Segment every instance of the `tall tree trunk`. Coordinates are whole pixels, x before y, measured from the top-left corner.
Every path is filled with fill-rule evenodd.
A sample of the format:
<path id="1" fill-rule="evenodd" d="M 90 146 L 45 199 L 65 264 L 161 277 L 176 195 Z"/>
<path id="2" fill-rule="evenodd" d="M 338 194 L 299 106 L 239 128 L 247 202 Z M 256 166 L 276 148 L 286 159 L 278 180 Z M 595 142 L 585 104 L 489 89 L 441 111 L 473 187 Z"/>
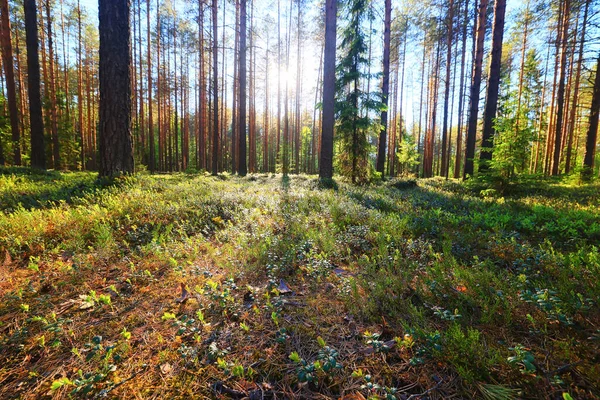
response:
<path id="1" fill-rule="evenodd" d="M 147 9 L 146 7 L 147 15 L 147 63 L 148 107 L 148 122 L 149 166 L 150 171 L 153 172 L 156 170 L 155 153 L 154 127 L 153 122 L 152 86 L 153 85 L 152 76 L 152 62 L 150 24 L 150 4 L 151 0 L 147 0 Z"/>
<path id="2" fill-rule="evenodd" d="M 52 27 L 51 6 L 50 1 L 46 1 L 46 11 L 47 27 L 48 31 L 47 35 L 48 43 L 49 73 L 49 84 L 50 88 L 49 92 L 50 102 L 50 115 L 51 131 L 53 155 L 53 165 L 54 169 L 61 169 L 61 163 L 58 132 L 57 110 L 56 93 L 55 67 L 54 64 L 54 51 Z"/>
<path id="3" fill-rule="evenodd" d="M 335 74 L 336 46 L 337 0 L 326 0 L 325 31 L 324 65 L 323 70 L 323 105 L 321 146 L 319 166 L 319 175 L 320 179 L 331 179 L 333 175 L 333 150 L 335 93 Z"/>
<path id="4" fill-rule="evenodd" d="M 233 71 L 233 84 L 232 117 L 232 122 L 231 129 L 232 133 L 231 137 L 232 141 L 231 156 L 232 174 L 237 172 L 237 159 L 239 146 L 238 145 L 237 130 L 239 122 L 238 108 L 239 92 L 238 94 L 239 86 L 238 72 L 239 62 L 239 29 L 237 28 L 239 25 L 239 13 L 240 5 L 238 0 L 234 2 L 236 7 L 235 16 L 235 25 L 236 27 L 234 37 L 234 49 L 233 58 L 234 62 Z"/>
<path id="5" fill-rule="evenodd" d="M 278 160 L 280 160 L 281 148 L 280 150 L 281 142 L 281 57 L 281 17 L 280 6 L 281 0 L 277 0 L 277 30 L 278 34 L 277 38 L 278 42 L 277 49 L 278 47 L 277 64 L 278 68 L 277 81 L 277 112 L 276 153 L 276 165 Z"/>
<path id="6" fill-rule="evenodd" d="M 437 44 L 437 49 L 435 59 L 433 66 L 434 73 L 430 78 L 430 125 L 426 132 L 424 147 L 423 164 L 423 177 L 428 178 L 433 176 L 434 171 L 433 167 L 435 143 L 435 137 L 437 117 L 437 113 L 439 78 L 440 62 L 439 64 L 441 45 L 439 41 Z"/>
<path id="7" fill-rule="evenodd" d="M 311 174 L 315 173 L 316 167 L 317 139 L 317 124 L 316 117 L 319 100 L 319 94 L 322 94 L 320 86 L 322 81 L 323 64 L 324 48 L 324 42 L 322 42 L 317 79 L 315 91 L 315 97 L 313 111 L 312 123 L 312 127 L 311 150 L 311 158 L 309 172 Z"/>
<path id="8" fill-rule="evenodd" d="M 465 0 L 465 6 L 463 18 L 464 20 L 463 24 L 462 37 L 461 64 L 460 86 L 459 91 L 458 119 L 457 136 L 456 153 L 453 178 L 457 179 L 460 177 L 460 173 L 462 162 L 462 138 L 463 118 L 465 86 L 464 88 L 466 50 L 468 19 L 469 0 Z"/>
<path id="9" fill-rule="evenodd" d="M 198 20 L 199 40 L 199 92 L 199 125 L 197 128 L 197 147 L 198 145 L 197 166 L 198 169 L 208 169 L 206 154 L 206 128 L 207 124 L 206 111 L 206 105 L 207 101 L 206 92 L 206 70 L 204 34 L 204 0 L 198 0 L 198 6 L 199 16 Z"/>
<path id="10" fill-rule="evenodd" d="M 297 13 L 297 54 L 296 77 L 296 113 L 295 117 L 296 121 L 295 125 L 295 173 L 299 175 L 300 171 L 301 133 L 301 117 L 300 113 L 301 105 L 300 107 L 301 89 L 301 41 L 302 37 L 301 22 L 301 6 L 298 2 Z"/>
<path id="11" fill-rule="evenodd" d="M 530 0 L 527 1 L 524 19 L 524 28 L 522 44 L 521 55 L 521 62 L 520 66 L 518 87 L 517 104 L 516 112 L 515 117 L 515 134 L 519 135 L 518 134 L 520 130 L 520 118 L 522 101 L 523 83 L 524 78 L 526 54 L 527 46 L 528 35 L 529 21 L 529 14 Z"/>
<path id="12" fill-rule="evenodd" d="M 77 80 L 78 126 L 81 148 L 81 169 L 86 170 L 86 164 L 88 145 L 87 145 L 83 119 L 83 105 L 84 101 L 83 96 L 83 50 L 82 27 L 81 8 L 80 1 L 78 0 L 77 5 L 77 18 L 78 40 L 78 54 L 77 61 L 78 75 Z"/>
<path id="13" fill-rule="evenodd" d="M 493 137 L 495 132 L 494 123 L 496 116 L 498 100 L 501 69 L 502 50 L 506 4 L 506 0 L 496 0 L 495 4 L 492 40 L 491 58 L 488 79 L 486 100 L 483 121 L 483 131 L 480 158 L 480 170 L 484 171 L 489 168 L 489 162 L 492 158 Z"/>
<path id="14" fill-rule="evenodd" d="M 563 120 L 563 115 L 565 98 L 565 78 L 566 72 L 567 50 L 569 26 L 570 8 L 570 0 L 564 0 L 563 5 L 564 9 L 563 14 L 563 24 L 561 39 L 561 50 L 558 87 L 557 92 L 557 104 L 556 121 L 554 145 L 554 151 L 552 161 L 552 166 L 551 175 L 558 175 L 560 171 L 560 163 L 561 147 Z"/>
<path id="15" fill-rule="evenodd" d="M 13 163 L 16 165 L 21 165 L 21 152 L 20 139 L 19 118 L 14 73 L 13 56 L 11 38 L 11 33 L 9 13 L 8 0 L 0 0 L 0 37 L 2 49 L 2 57 L 4 69 L 7 93 L 11 130 L 12 135 Z"/>
<path id="16" fill-rule="evenodd" d="M 283 142 L 284 142 L 282 151 L 283 155 L 282 162 L 282 172 L 284 176 L 288 176 L 289 168 L 290 136 L 289 109 L 289 76 L 286 76 L 284 103 L 284 123 Z M 285 69 L 286 73 L 290 70 L 289 65 L 291 42 L 291 32 L 292 18 L 293 0 L 290 0 L 290 5 L 288 10 L 289 18 L 289 22 L 286 31 L 286 44 Z"/>
<path id="17" fill-rule="evenodd" d="M 385 0 L 384 34 L 383 67 L 382 98 L 384 108 L 381 114 L 381 123 L 382 127 L 379 136 L 376 170 L 381 173 L 382 177 L 383 177 L 385 169 L 385 163 L 387 136 L 388 103 L 389 91 L 390 55 L 391 18 L 392 9 L 391 0 Z"/>
<path id="18" fill-rule="evenodd" d="M 158 147 L 158 168 L 160 171 L 164 171 L 165 167 L 163 152 L 164 145 L 163 134 L 164 130 L 163 128 L 162 101 L 161 94 L 162 90 L 161 67 L 161 31 L 160 8 L 159 0 L 156 0 L 156 29 L 157 33 L 156 38 L 157 64 L 156 62 L 157 82 L 157 125 Z"/>
<path id="19" fill-rule="evenodd" d="M 28 75 L 28 89 L 30 118 L 31 140 L 31 166 L 37 168 L 46 169 L 45 156 L 42 108 L 40 89 L 40 70 L 38 50 L 38 39 L 37 10 L 35 0 L 24 0 L 24 5 L 26 37 Z"/>
<path id="20" fill-rule="evenodd" d="M 263 172 L 265 173 L 269 172 L 269 35 L 267 31 L 266 35 L 265 60 L 265 105 L 264 116 L 263 139 Z"/>
<path id="21" fill-rule="evenodd" d="M 565 173 L 569 173 L 571 168 L 572 160 L 571 162 L 572 154 L 572 143 L 575 125 L 580 86 L 579 88 L 584 50 L 585 39 L 587 20 L 588 22 L 588 15 L 590 0 L 586 0 L 585 3 L 583 20 L 580 43 L 579 42 L 578 58 L 575 77 L 573 97 L 569 120 L 570 120 L 568 135 L 568 141 L 565 166 Z"/>
<path id="22" fill-rule="evenodd" d="M 599 55 L 596 67 L 593 95 L 592 100 L 589 117 L 589 125 L 587 135 L 585 153 L 584 158 L 582 175 L 585 180 L 591 179 L 594 169 L 595 155 L 597 142 L 598 128 L 600 113 L 600 55 Z"/>
<path id="23" fill-rule="evenodd" d="M 249 64 L 249 111 L 249 169 L 250 173 L 256 173 L 256 127 L 255 118 L 256 120 L 255 111 L 255 88 L 254 84 L 255 80 L 255 62 L 254 58 L 256 52 L 254 46 L 254 28 L 253 23 L 254 15 L 254 1 L 251 0 L 249 45 L 250 49 Z"/>
<path id="24" fill-rule="evenodd" d="M 446 67 L 444 101 L 442 137 L 442 143 L 441 170 L 441 175 L 447 178 L 448 176 L 448 162 L 449 158 L 448 145 L 448 117 L 450 93 L 451 77 L 452 51 L 453 32 L 454 12 L 454 0 L 449 0 L 448 9 L 447 34 L 446 51 L 447 51 L 446 58 Z"/>
<path id="25" fill-rule="evenodd" d="M 99 52 L 100 62 L 99 68 L 100 74 L 100 176 L 106 176 L 134 173 L 133 147 L 131 129 L 131 86 L 130 25 L 130 0 L 99 0 L 99 28 L 100 48 Z"/>
<path id="26" fill-rule="evenodd" d="M 138 25 L 137 23 L 139 43 L 138 49 L 139 69 L 139 108 L 140 128 L 139 126 L 140 145 L 140 153 L 142 156 L 142 161 L 148 166 L 148 160 L 146 156 L 146 136 L 145 121 L 144 98 L 144 84 L 142 55 L 143 55 L 142 51 L 141 10 L 141 6 L 142 0 L 138 0 L 137 17 Z M 149 47 L 149 41 L 147 45 Z"/>
<path id="27" fill-rule="evenodd" d="M 212 128 L 213 132 L 212 145 L 212 174 L 217 176 L 218 172 L 219 138 L 219 131 L 218 127 L 219 123 L 218 114 L 218 42 L 217 38 L 218 32 L 218 0 L 212 0 L 212 27 L 213 33 L 212 37 L 213 43 L 212 55 L 213 57 L 213 84 L 212 82 L 213 100 L 212 108 L 213 114 L 213 124 Z"/>
<path id="28" fill-rule="evenodd" d="M 486 15 L 488 0 L 480 0 L 479 8 L 477 13 L 478 17 L 476 39 L 476 47 L 475 58 L 473 64 L 472 80 L 470 90 L 469 115 L 468 121 L 466 145 L 465 158 L 465 164 L 463 172 L 463 180 L 474 174 L 474 167 L 475 147 L 477 127 L 480 92 L 485 35 Z"/>
<path id="29" fill-rule="evenodd" d="M 238 173 L 241 177 L 247 175 L 246 144 L 246 50 L 246 36 L 247 32 L 246 23 L 246 0 L 240 0 L 240 23 L 239 27 L 240 31 L 239 56 L 239 103 L 239 124 L 238 128 L 239 144 Z"/>

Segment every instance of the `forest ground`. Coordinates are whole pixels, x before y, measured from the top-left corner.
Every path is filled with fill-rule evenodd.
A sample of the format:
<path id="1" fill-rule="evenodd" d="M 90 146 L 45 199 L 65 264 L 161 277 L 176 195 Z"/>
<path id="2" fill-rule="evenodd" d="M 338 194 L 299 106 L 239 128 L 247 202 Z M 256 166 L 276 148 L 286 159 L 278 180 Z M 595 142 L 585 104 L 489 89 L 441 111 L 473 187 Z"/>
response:
<path id="1" fill-rule="evenodd" d="M 411 181 L 396 180 L 360 188 L 341 183 L 336 190 L 319 188 L 315 177 L 267 175 L 245 177 L 190 175 L 139 175 L 111 183 L 98 181 L 93 173 L 38 173 L 23 169 L 0 170 L 0 398 L 277 398 L 412 399 L 459 398 L 509 399 L 514 398 L 598 398 L 600 391 L 600 185 L 577 186 L 568 182 L 531 180 L 509 189 L 502 198 L 477 186 L 439 179 Z"/>

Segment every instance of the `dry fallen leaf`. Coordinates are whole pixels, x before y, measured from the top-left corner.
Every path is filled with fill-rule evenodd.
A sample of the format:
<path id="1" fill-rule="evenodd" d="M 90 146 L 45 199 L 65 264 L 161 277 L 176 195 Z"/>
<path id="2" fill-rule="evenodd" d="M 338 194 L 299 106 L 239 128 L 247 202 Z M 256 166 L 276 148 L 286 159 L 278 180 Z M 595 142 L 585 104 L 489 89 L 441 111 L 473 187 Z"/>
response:
<path id="1" fill-rule="evenodd" d="M 173 368 L 171 364 L 167 363 L 163 364 L 160 367 L 161 372 L 165 375 L 169 374 L 172 370 Z"/>
<path id="2" fill-rule="evenodd" d="M 282 279 L 280 279 L 280 284 L 279 282 L 278 290 L 280 294 L 287 294 L 292 293 L 292 291 L 286 282 Z"/>
<path id="3" fill-rule="evenodd" d="M 181 283 L 181 297 L 180 297 L 177 299 L 176 300 L 177 303 L 185 303 L 190 297 L 190 295 L 184 283 Z"/>

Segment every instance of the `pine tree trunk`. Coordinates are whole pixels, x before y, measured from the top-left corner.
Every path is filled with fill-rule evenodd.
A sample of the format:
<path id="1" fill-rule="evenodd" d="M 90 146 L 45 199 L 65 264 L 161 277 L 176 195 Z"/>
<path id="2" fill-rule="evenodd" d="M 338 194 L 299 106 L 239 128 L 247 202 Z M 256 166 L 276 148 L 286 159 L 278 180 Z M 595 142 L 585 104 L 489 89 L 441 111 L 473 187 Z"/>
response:
<path id="1" fill-rule="evenodd" d="M 52 30 L 52 23 L 50 1 L 46 1 L 46 11 L 47 27 L 48 31 L 47 36 L 48 41 L 49 77 L 50 114 L 51 131 L 53 155 L 53 165 L 54 169 L 61 169 L 60 147 L 58 133 L 57 109 L 56 94 L 56 84 L 55 75 L 53 35 Z"/>
<path id="2" fill-rule="evenodd" d="M 269 172 L 269 36 L 268 31 L 266 35 L 265 60 L 265 105 L 264 116 L 263 139 L 263 172 L 265 173 Z"/>
<path id="3" fill-rule="evenodd" d="M 377 160 L 376 170 L 381 173 L 382 177 L 384 176 L 385 166 L 386 147 L 387 137 L 387 125 L 388 113 L 387 109 L 388 105 L 389 89 L 390 59 L 390 48 L 391 26 L 391 17 L 392 9 L 391 0 L 385 0 L 384 34 L 383 67 L 382 98 L 384 109 L 381 114 L 381 123 L 382 127 L 379 136 Z"/>
<path id="4" fill-rule="evenodd" d="M 577 108 L 579 96 L 581 71 L 583 62 L 586 28 L 588 20 L 588 16 L 590 0 L 586 0 L 585 3 L 583 20 L 580 43 L 579 42 L 578 58 L 575 77 L 573 97 L 569 120 L 570 120 L 568 135 L 568 141 L 565 166 L 565 173 L 569 173 L 571 168 L 572 160 L 572 144 L 576 118 Z"/>
<path id="5" fill-rule="evenodd" d="M 219 131 L 218 127 L 219 123 L 218 114 L 218 43 L 217 39 L 218 31 L 217 24 L 218 26 L 218 0 L 212 0 L 212 24 L 213 36 L 212 34 L 213 46 L 212 52 L 213 60 L 213 80 L 212 85 L 213 97 L 212 112 L 213 110 L 212 143 L 212 175 L 218 175 L 219 136 Z"/>
<path id="6" fill-rule="evenodd" d="M 461 62 L 461 69 L 460 82 L 459 95 L 458 118 L 456 153 L 453 178 L 458 179 L 460 176 L 462 161 L 462 137 L 463 119 L 465 87 L 465 68 L 467 33 L 469 0 L 465 0 L 465 6 L 463 18 L 464 20 L 463 24 L 462 39 Z"/>
<path id="7" fill-rule="evenodd" d="M 281 147 L 281 81 L 281 38 L 281 17 L 280 6 L 281 0 L 277 0 L 277 16 L 278 46 L 277 64 L 278 68 L 277 81 L 277 112 L 276 153 L 276 165 L 279 159 L 280 161 Z"/>
<path id="8" fill-rule="evenodd" d="M 256 173 L 256 139 L 255 106 L 254 108 L 255 100 L 255 88 L 254 84 L 255 80 L 255 50 L 253 41 L 254 39 L 253 25 L 254 1 L 251 0 L 249 46 L 250 50 L 249 61 L 249 102 L 250 100 L 249 109 L 249 169 L 250 173 Z"/>
<path id="9" fill-rule="evenodd" d="M 150 24 L 150 0 L 147 0 L 147 9 L 146 7 L 147 15 L 147 68 L 148 102 L 148 122 L 149 166 L 150 172 L 154 172 L 156 169 L 155 154 L 154 127 L 153 122 L 152 84 L 153 86 L 152 75 L 152 62 Z"/>
<path id="10" fill-rule="evenodd" d="M 28 75 L 28 90 L 30 118 L 31 140 L 31 166 L 37 168 L 46 169 L 45 156 L 42 108 L 40 89 L 40 70 L 38 50 L 37 12 L 35 0 L 25 0 L 24 5 L 26 37 Z"/>
<path id="11" fill-rule="evenodd" d="M 295 117 L 296 121 L 295 125 L 295 170 L 296 174 L 300 174 L 301 140 L 301 120 L 300 109 L 301 87 L 301 34 L 301 6 L 298 4 L 297 19 L 297 54 L 296 77 L 296 113 Z"/>
<path id="12" fill-rule="evenodd" d="M 11 135 L 13 154 L 13 161 L 14 165 L 21 165 L 21 152 L 20 139 L 19 118 L 14 73 L 13 56 L 11 38 L 11 33 L 9 13 L 8 0 L 0 0 L 0 37 L 2 49 L 2 57 L 6 83 L 8 105 L 11 129 L 12 137 Z"/>
<path id="13" fill-rule="evenodd" d="M 453 32 L 454 8 L 454 0 L 449 0 L 448 6 L 449 8 L 447 26 L 447 37 L 446 48 L 447 52 L 446 57 L 446 67 L 444 101 L 442 137 L 442 144 L 441 171 L 441 175 L 447 178 L 448 176 L 448 161 L 449 157 L 448 150 L 448 116 L 451 79 L 452 48 Z"/>
<path id="14" fill-rule="evenodd" d="M 473 62 L 473 70 L 470 91 L 469 114 L 467 132 L 465 158 L 465 164 L 463 172 L 463 180 L 474 174 L 474 167 L 475 147 L 477 127 L 480 92 L 485 35 L 486 15 L 488 0 L 480 0 L 479 8 L 477 13 L 478 17 L 476 39 L 476 45 L 475 58 Z"/>
<path id="15" fill-rule="evenodd" d="M 134 173 L 133 147 L 131 129 L 131 59 L 130 50 L 131 46 L 130 19 L 130 0 L 99 0 L 99 28 L 100 48 L 99 53 L 100 63 L 99 67 L 100 75 L 100 124 L 99 128 L 100 146 L 100 175 L 111 177 L 116 175 Z"/>
<path id="16" fill-rule="evenodd" d="M 493 138 L 495 133 L 494 122 L 496 116 L 499 92 L 500 76 L 501 72 L 502 50 L 506 4 L 506 0 L 496 0 L 495 4 L 490 67 L 488 78 L 486 101 L 483 119 L 483 129 L 481 150 L 480 157 L 480 171 L 486 171 L 489 167 L 489 162 L 492 158 L 492 154 Z"/>
<path id="17" fill-rule="evenodd" d="M 239 103 L 239 123 L 238 128 L 239 144 L 238 173 L 241 177 L 247 175 L 246 144 L 246 50 L 246 36 L 247 32 L 246 23 L 246 0 L 240 0 L 240 23 L 239 27 L 240 31 L 239 56 Z"/>
<path id="18" fill-rule="evenodd" d="M 331 179 L 333 175 L 333 146 L 334 126 L 335 86 L 336 37 L 337 7 L 337 0 L 326 0 L 325 31 L 324 65 L 323 70 L 323 100 L 322 131 L 321 146 L 319 166 L 319 175 L 320 179 Z"/>
<path id="19" fill-rule="evenodd" d="M 586 141 L 586 146 L 585 150 L 582 175 L 585 180 L 590 180 L 593 174 L 594 168 L 597 140 L 599 119 L 600 115 L 600 55 L 599 55 L 596 67 L 595 77 L 592 100 L 589 117 L 589 124 Z"/>
<path id="20" fill-rule="evenodd" d="M 567 50 L 569 25 L 570 7 L 570 0 L 564 0 L 563 7 L 564 6 L 561 41 L 562 45 L 559 70 L 559 76 L 557 94 L 557 103 L 556 122 L 554 142 L 554 150 L 552 160 L 552 164 L 551 175 L 558 175 L 560 171 L 560 160 L 562 135 L 564 106 L 565 100 L 565 78 L 566 72 Z"/>

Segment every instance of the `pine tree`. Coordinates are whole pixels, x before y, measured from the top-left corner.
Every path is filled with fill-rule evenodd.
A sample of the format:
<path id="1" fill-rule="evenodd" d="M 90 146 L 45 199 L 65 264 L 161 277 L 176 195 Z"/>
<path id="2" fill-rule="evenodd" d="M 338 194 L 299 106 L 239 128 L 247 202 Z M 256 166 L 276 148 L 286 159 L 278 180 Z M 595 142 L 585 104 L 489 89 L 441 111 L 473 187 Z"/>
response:
<path id="1" fill-rule="evenodd" d="M 27 57 L 28 71 L 29 111 L 31 135 L 31 165 L 37 168 L 46 169 L 44 141 L 44 135 L 41 98 L 40 89 L 40 70 L 38 50 L 37 11 L 35 0 L 25 0 L 24 3 L 26 34 Z"/>
<path id="2" fill-rule="evenodd" d="M 100 143 L 100 175 L 109 177 L 125 173 L 133 173 L 134 167 L 131 128 L 131 71 L 130 0 L 99 0 L 100 66 L 100 125 L 99 129 Z"/>
<path id="3" fill-rule="evenodd" d="M 333 174 L 333 146 L 335 115 L 335 84 L 336 40 L 337 10 L 337 0 L 326 0 L 326 19 L 324 54 L 323 79 L 323 101 L 321 149 L 319 163 L 319 179 L 324 180 L 332 179 Z"/>

